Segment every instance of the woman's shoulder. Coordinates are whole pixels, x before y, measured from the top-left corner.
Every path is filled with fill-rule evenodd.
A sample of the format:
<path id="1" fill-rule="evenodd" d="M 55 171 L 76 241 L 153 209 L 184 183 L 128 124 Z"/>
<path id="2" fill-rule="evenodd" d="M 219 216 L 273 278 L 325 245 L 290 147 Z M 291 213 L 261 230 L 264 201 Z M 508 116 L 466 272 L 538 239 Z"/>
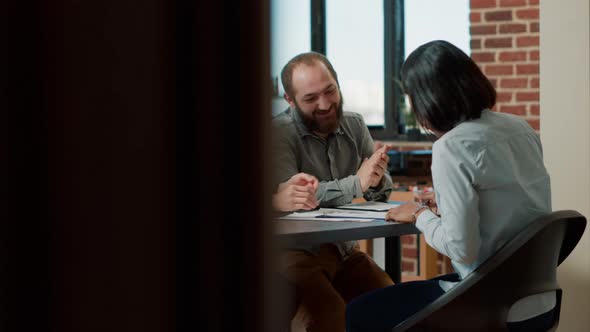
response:
<path id="1" fill-rule="evenodd" d="M 444 139 L 448 141 L 459 142 L 479 142 L 483 145 L 496 141 L 504 140 L 516 135 L 534 133 L 527 121 L 517 116 L 510 114 L 496 112 L 488 110 L 484 110 L 480 118 L 466 121 L 454 128 L 442 137 Z"/>
<path id="2" fill-rule="evenodd" d="M 482 117 L 487 117 L 489 123 L 498 125 L 500 127 L 505 127 L 509 125 L 520 126 L 528 126 L 528 122 L 523 118 L 513 114 L 496 112 L 487 110 L 488 111 L 482 112 Z"/>

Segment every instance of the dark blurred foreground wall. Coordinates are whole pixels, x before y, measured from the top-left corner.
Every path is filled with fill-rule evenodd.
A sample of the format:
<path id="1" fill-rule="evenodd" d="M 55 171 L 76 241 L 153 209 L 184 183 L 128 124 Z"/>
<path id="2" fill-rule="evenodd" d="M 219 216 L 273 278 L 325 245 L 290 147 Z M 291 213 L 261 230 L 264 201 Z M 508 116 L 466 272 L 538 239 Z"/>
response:
<path id="1" fill-rule="evenodd" d="M 0 145 L 3 195 L 0 219 L 0 331 L 264 331 L 264 285 L 268 234 L 263 141 L 267 141 L 269 105 L 268 5 L 266 1 L 168 1 L 162 0 L 24 1 L 8 0 L 1 10 L 1 79 L 2 141 Z"/>

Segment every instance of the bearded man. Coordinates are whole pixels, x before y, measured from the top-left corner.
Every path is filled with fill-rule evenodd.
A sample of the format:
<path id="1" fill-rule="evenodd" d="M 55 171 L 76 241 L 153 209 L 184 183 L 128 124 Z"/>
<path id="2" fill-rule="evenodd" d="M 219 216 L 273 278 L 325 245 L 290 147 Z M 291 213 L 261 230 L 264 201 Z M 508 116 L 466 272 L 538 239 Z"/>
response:
<path id="1" fill-rule="evenodd" d="M 318 53 L 310 52 L 297 55 L 286 64 L 281 74 L 286 100 L 291 107 L 273 119 L 273 145 L 272 150 L 274 183 L 278 184 L 286 181 L 297 173 L 305 173 L 315 176 L 319 181 L 315 195 L 320 208 L 348 204 L 355 198 L 363 197 L 367 200 L 387 200 L 391 191 L 392 182 L 387 170 L 389 146 L 383 146 L 375 150 L 373 141 L 361 114 L 343 111 L 343 103 L 336 72 L 326 57 Z M 281 254 L 281 273 L 297 286 L 301 302 L 295 321 L 302 324 L 306 331 L 341 332 L 345 330 L 345 304 L 363 293 L 394 284 L 388 275 L 367 255 L 360 250 L 356 241 L 320 245 L 312 248 L 295 248 Z"/>

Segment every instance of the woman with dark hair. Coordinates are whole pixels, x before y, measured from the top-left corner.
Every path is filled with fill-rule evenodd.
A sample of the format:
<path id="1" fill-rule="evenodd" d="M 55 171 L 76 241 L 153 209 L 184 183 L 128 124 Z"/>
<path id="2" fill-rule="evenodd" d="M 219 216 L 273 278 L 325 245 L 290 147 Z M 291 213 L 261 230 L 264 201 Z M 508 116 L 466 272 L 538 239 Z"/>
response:
<path id="1" fill-rule="evenodd" d="M 542 159 L 542 149 L 539 137 L 526 121 L 515 116 L 491 111 L 495 103 L 496 94 L 493 86 L 470 57 L 453 45 L 444 41 L 433 41 L 421 46 L 411 53 L 402 67 L 402 86 L 409 99 L 412 110 L 421 126 L 436 137 L 432 150 L 432 176 L 434 192 L 417 197 L 416 202 L 410 202 L 387 211 L 387 219 L 399 222 L 412 222 L 423 233 L 428 244 L 442 254 L 449 257 L 456 272 L 428 280 L 402 283 L 365 294 L 354 300 L 347 306 L 347 331 L 387 331 L 436 299 L 470 273 L 526 225 L 538 217 L 551 212 L 550 181 Z M 554 291 L 519 300 L 511 309 L 506 323 L 511 331 L 529 331 L 544 327 L 551 323 L 556 300 Z"/>

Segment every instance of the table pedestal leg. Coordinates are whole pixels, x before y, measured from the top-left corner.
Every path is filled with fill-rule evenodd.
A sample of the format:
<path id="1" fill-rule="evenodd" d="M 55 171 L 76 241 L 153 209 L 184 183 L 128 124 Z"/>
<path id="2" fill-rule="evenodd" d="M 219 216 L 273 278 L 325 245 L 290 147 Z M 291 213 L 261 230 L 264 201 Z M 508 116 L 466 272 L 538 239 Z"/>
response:
<path id="1" fill-rule="evenodd" d="M 386 238 L 385 239 L 385 270 L 389 275 L 396 285 L 401 282 L 401 246 L 400 237 L 395 236 Z"/>

